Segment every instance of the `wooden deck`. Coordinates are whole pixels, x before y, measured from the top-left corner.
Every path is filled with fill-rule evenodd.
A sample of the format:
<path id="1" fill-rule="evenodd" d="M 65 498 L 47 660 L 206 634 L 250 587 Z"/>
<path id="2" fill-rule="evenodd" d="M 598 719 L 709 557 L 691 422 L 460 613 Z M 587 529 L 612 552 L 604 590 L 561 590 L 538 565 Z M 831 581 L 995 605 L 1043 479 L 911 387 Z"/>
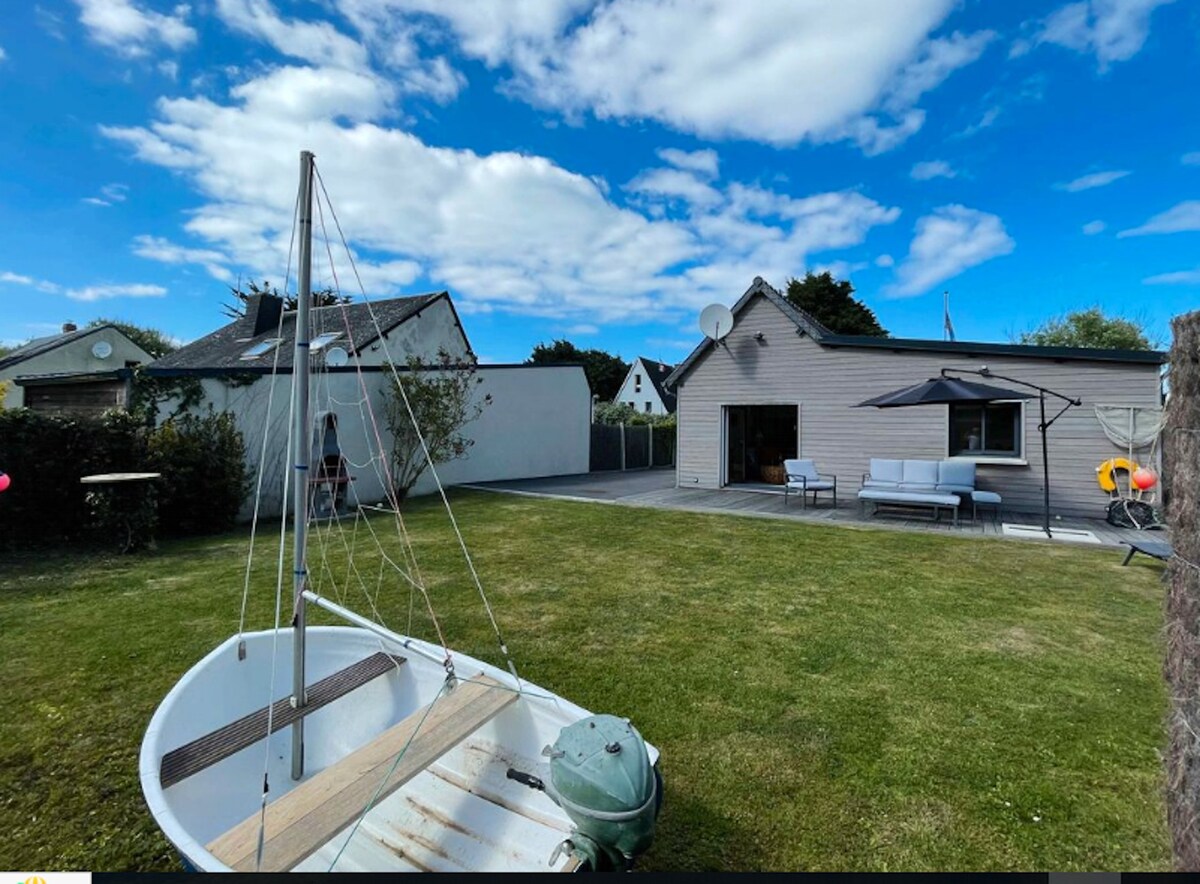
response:
<path id="1" fill-rule="evenodd" d="M 972 523 L 970 506 L 961 508 L 958 528 L 947 515 L 935 522 L 928 509 L 908 511 L 885 509 L 872 516 L 871 506 L 860 512 L 856 487 L 841 495 L 836 510 L 827 494 L 819 495 L 818 504 L 802 508 L 800 500 L 792 494 L 785 505 L 782 491 L 771 486 L 747 486 L 716 490 L 674 487 L 674 471 L 660 470 L 629 474 L 628 482 L 619 474 L 606 473 L 562 478 L 500 482 L 469 486 L 477 489 L 535 496 L 704 513 L 720 513 L 750 517 L 794 520 L 851 527 L 933 532 L 963 536 L 1047 541 L 1039 531 L 1018 538 L 1004 532 L 1004 525 L 1041 526 L 1041 513 L 1003 511 L 1003 520 L 992 521 L 991 511 L 980 512 L 980 520 Z M 1058 538 L 1053 542 L 1066 542 L 1079 547 L 1107 548 L 1124 547 L 1124 541 L 1135 539 L 1169 539 L 1165 530 L 1140 531 L 1115 527 L 1100 519 L 1066 518 L 1052 522 L 1051 529 L 1092 532 L 1098 543 Z"/>

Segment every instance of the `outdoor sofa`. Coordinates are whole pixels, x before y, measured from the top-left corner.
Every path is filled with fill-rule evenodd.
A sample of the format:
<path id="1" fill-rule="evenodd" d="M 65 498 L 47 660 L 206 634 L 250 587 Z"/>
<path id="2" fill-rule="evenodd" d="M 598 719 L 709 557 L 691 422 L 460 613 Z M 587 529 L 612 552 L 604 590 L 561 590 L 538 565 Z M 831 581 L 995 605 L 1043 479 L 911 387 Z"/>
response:
<path id="1" fill-rule="evenodd" d="M 876 512 L 883 505 L 925 508 L 931 508 L 938 519 L 943 509 L 951 510 L 956 527 L 961 497 L 970 497 L 975 491 L 975 462 L 962 460 L 903 460 L 871 458 L 870 471 L 863 476 L 862 487 L 858 494 L 861 509 L 869 502 L 873 504 Z"/>

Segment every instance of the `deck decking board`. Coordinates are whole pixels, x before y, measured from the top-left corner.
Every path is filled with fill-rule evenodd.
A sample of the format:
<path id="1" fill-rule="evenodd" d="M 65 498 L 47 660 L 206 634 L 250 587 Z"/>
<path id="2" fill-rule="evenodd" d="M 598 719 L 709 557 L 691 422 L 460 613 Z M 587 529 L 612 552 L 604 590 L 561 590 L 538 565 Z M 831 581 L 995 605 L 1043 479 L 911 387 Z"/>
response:
<path id="1" fill-rule="evenodd" d="M 287 871 L 297 865 L 357 819 L 372 800 L 379 803 L 518 699 L 518 694 L 484 675 L 460 683 L 429 706 L 420 709 L 336 763 L 312 776 L 266 807 L 261 871 Z M 236 871 L 255 871 L 260 818 L 257 812 L 208 844 L 208 851 Z"/>

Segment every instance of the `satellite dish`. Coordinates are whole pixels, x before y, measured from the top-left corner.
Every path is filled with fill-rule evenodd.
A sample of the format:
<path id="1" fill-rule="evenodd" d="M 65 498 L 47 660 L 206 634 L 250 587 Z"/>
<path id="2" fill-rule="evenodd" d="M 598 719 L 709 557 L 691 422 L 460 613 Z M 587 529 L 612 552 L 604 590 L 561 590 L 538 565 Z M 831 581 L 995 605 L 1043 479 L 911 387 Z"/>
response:
<path id="1" fill-rule="evenodd" d="M 348 353 L 343 347 L 332 347 L 326 353 L 325 358 L 327 365 L 337 367 L 344 366 L 348 363 L 349 357 Z"/>
<path id="2" fill-rule="evenodd" d="M 95 343 L 91 349 L 92 355 L 98 359 L 106 359 L 112 354 L 113 350 L 112 345 L 106 341 L 100 341 Z"/>
<path id="3" fill-rule="evenodd" d="M 699 320 L 700 328 L 705 336 L 717 342 L 721 341 L 731 330 L 734 323 L 734 318 L 730 309 L 722 304 L 712 304 L 702 309 Z"/>

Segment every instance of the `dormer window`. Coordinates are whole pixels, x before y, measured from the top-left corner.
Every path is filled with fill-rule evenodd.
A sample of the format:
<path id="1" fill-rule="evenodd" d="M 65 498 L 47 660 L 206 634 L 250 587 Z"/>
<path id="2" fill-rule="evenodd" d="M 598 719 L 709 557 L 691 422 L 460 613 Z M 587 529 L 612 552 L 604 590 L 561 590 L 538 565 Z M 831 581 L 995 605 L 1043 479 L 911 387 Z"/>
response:
<path id="1" fill-rule="evenodd" d="M 310 342 L 310 352 L 318 352 L 334 341 L 341 337 L 341 332 L 327 332 L 319 335 Z"/>
<path id="2" fill-rule="evenodd" d="M 256 344 L 241 354 L 240 359 L 245 360 L 251 360 L 266 355 L 276 349 L 283 340 L 280 338 L 269 338 Z"/>
<path id="3" fill-rule="evenodd" d="M 635 374 L 635 393 L 640 393 L 641 391 L 642 378 L 641 374 Z"/>

